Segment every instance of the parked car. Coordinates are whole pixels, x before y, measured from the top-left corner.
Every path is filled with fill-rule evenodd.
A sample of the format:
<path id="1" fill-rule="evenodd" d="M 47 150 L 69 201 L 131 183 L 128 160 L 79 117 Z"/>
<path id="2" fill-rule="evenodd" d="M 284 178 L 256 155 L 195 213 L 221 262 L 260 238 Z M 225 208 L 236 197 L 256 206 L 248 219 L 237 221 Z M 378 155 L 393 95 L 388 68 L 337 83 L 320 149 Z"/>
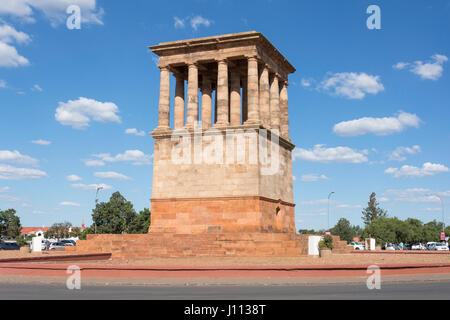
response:
<path id="1" fill-rule="evenodd" d="M 397 250 L 401 250 L 401 249 L 398 245 L 390 243 L 385 245 L 385 250 L 393 250 L 391 251 Z"/>
<path id="2" fill-rule="evenodd" d="M 64 239 L 59 241 L 63 243 L 68 243 L 73 245 L 76 246 L 76 241 L 72 240 L 68 240 Z"/>
<path id="3" fill-rule="evenodd" d="M 411 250 L 425 250 L 427 249 L 426 246 L 420 243 L 415 243 L 417 244 L 413 244 L 411 248 Z"/>
<path id="4" fill-rule="evenodd" d="M 426 246 L 427 250 L 433 250 L 431 248 L 437 243 L 435 242 L 427 242 Z"/>
<path id="5" fill-rule="evenodd" d="M 403 246 L 403 250 L 412 250 L 412 246 L 408 244 L 404 244 Z"/>
<path id="6" fill-rule="evenodd" d="M 357 242 L 354 241 L 347 245 L 349 246 L 353 246 L 353 249 L 356 250 L 365 250 L 365 245 L 358 242 Z"/>
<path id="7" fill-rule="evenodd" d="M 443 251 L 449 251 L 449 247 L 448 247 L 447 243 L 441 242 L 443 243 L 435 243 L 430 246 L 430 250 Z"/>
<path id="8" fill-rule="evenodd" d="M 15 242 L 4 242 L 0 243 L 0 250 L 20 250 L 20 246 Z"/>
<path id="9" fill-rule="evenodd" d="M 61 250 L 59 251 L 65 250 L 65 247 L 68 246 L 73 246 L 73 244 L 71 243 L 66 243 L 59 241 L 60 242 L 55 242 L 50 244 L 49 249 L 50 250 Z"/>

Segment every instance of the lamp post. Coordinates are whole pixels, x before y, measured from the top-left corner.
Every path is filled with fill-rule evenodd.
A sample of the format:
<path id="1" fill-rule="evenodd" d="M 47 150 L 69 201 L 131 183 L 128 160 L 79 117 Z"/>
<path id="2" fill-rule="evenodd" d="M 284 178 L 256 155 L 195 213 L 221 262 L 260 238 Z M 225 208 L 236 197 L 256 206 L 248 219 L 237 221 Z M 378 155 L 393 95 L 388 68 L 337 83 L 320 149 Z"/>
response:
<path id="1" fill-rule="evenodd" d="M 445 205 L 444 201 L 441 196 L 440 196 L 436 194 L 434 195 L 436 196 L 440 199 L 441 205 L 442 215 L 442 219 L 443 227 L 442 225 L 443 230 L 441 231 L 445 232 L 445 222 L 444 209 Z"/>
<path id="2" fill-rule="evenodd" d="M 330 192 L 328 196 L 328 207 L 327 214 L 328 218 L 327 216 L 328 220 L 328 230 L 326 231 L 330 231 L 330 216 L 329 212 L 330 208 L 330 199 L 331 195 L 335 193 L 336 192 Z"/>
<path id="3" fill-rule="evenodd" d="M 442 216 L 442 221 L 443 225 L 442 227 L 442 231 L 445 232 L 445 215 L 444 211 L 445 205 L 444 201 L 441 196 L 440 196 L 436 193 L 432 193 L 434 194 L 427 194 L 430 196 L 434 196 L 440 199 L 441 204 Z"/>
<path id="4" fill-rule="evenodd" d="M 98 195 L 99 191 L 103 189 L 103 187 L 102 186 L 98 186 L 96 189 L 96 197 L 95 202 L 96 206 L 98 202 Z M 97 232 L 96 223 L 94 223 L 95 227 L 95 235 Z"/>

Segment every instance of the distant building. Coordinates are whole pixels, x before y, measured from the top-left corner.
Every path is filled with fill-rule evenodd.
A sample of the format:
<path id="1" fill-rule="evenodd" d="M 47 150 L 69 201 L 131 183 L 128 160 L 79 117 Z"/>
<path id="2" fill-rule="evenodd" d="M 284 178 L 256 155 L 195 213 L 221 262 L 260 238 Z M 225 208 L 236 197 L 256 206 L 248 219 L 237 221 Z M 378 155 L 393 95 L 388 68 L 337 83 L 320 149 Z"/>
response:
<path id="1" fill-rule="evenodd" d="M 38 236 L 44 236 L 44 233 L 50 229 L 50 227 L 23 227 L 21 230 L 21 234 L 25 236 L 33 235 Z M 85 225 L 83 222 L 80 228 L 79 226 L 80 231 L 82 231 L 86 229 Z M 72 232 L 73 229 L 78 227 L 70 227 L 68 232 Z"/>
<path id="2" fill-rule="evenodd" d="M 23 227 L 21 230 L 21 234 L 26 236 L 31 235 L 39 236 L 43 236 L 46 231 L 50 229 L 50 227 Z"/>

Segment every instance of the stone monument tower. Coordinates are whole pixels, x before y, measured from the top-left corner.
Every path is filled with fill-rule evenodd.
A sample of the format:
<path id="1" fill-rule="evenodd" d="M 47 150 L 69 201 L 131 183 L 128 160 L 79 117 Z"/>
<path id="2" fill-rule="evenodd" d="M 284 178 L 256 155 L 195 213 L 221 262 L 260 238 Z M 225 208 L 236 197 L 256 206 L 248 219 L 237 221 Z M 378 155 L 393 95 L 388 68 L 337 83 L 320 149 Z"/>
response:
<path id="1" fill-rule="evenodd" d="M 151 202 L 151 225 L 147 234 L 87 234 L 87 240 L 77 241 L 77 247 L 67 249 L 81 253 L 110 253 L 112 259 L 141 259 L 157 257 L 246 256 L 296 256 L 308 253 L 308 235 L 296 234 L 294 216 L 292 165 L 291 153 L 294 147 L 289 137 L 288 76 L 296 70 L 260 32 L 246 32 L 203 38 L 163 43 L 149 48 L 159 56 L 160 80 L 158 115 L 158 124 L 151 134 L 154 139 L 153 190 Z M 347 242 L 335 237 L 334 252 L 348 252 Z"/>
<path id="2" fill-rule="evenodd" d="M 260 32 L 245 32 L 195 39 L 162 43 L 149 48 L 159 57 L 160 76 L 158 126 L 151 134 L 154 139 L 154 156 L 153 187 L 151 203 L 152 221 L 149 233 L 159 232 L 183 234 L 224 233 L 245 232 L 295 233 L 291 150 L 295 147 L 289 137 L 288 86 L 288 76 L 296 70 L 287 60 Z M 171 73 L 175 79 L 171 82 Z"/>

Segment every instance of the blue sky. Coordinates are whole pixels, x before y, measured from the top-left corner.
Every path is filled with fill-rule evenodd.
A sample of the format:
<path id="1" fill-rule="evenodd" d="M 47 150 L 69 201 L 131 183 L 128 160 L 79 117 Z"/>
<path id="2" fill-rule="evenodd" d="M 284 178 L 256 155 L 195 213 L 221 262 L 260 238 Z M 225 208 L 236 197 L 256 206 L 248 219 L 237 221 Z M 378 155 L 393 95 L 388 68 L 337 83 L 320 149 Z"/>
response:
<path id="1" fill-rule="evenodd" d="M 106 185 L 99 195 L 99 201 L 105 201 L 117 189 L 140 210 L 151 205 L 153 139 L 147 134 L 156 127 L 159 86 L 159 73 L 154 56 L 147 47 L 162 42 L 253 30 L 262 32 L 298 70 L 289 79 L 290 136 L 296 146 L 293 165 L 297 228 L 325 228 L 327 224 L 327 195 L 334 190 L 330 207 L 332 225 L 342 216 L 354 224 L 362 224 L 361 212 L 373 190 L 389 215 L 401 218 L 414 217 L 426 221 L 441 218 L 439 195 L 447 203 L 450 197 L 449 172 L 450 110 L 449 106 L 450 4 L 449 0 L 422 1 L 175 1 L 158 4 L 147 1 L 11 0 L 0 3 L 0 209 L 16 208 L 24 226 L 46 226 L 66 220 L 78 226 L 83 221 L 90 225 L 96 185 Z M 82 21 L 80 30 L 68 30 L 66 8 L 72 4 L 80 5 Z M 381 11 L 381 29 L 368 30 L 366 21 L 370 15 L 365 12 L 369 5 L 378 5 Z"/>

